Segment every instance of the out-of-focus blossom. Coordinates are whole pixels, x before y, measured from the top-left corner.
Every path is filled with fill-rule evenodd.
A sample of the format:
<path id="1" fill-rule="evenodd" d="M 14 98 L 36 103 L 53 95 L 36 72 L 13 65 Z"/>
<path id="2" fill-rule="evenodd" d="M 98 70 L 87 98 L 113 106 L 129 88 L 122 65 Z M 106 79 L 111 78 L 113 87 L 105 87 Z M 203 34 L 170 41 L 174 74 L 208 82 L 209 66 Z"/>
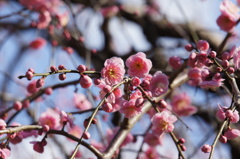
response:
<path id="1" fill-rule="evenodd" d="M 151 79 L 150 84 L 150 90 L 154 98 L 155 97 L 159 96 L 167 92 L 169 83 L 168 78 L 165 74 L 160 71 L 157 71 Z"/>
<path id="2" fill-rule="evenodd" d="M 30 48 L 35 49 L 39 49 L 45 46 L 46 44 L 46 40 L 40 37 L 38 38 L 37 38 L 29 44 Z"/>
<path id="3" fill-rule="evenodd" d="M 43 112 L 40 116 L 39 121 L 40 125 L 45 126 L 43 125 L 47 125 L 50 127 L 48 128 L 55 129 L 56 129 L 60 127 L 60 122 L 59 113 L 52 109 L 47 109 L 47 111 Z"/>
<path id="4" fill-rule="evenodd" d="M 92 107 L 92 105 L 88 100 L 84 94 L 77 93 L 73 95 L 75 96 L 74 97 L 73 100 L 75 105 L 78 109 L 83 110 L 91 109 Z"/>
<path id="5" fill-rule="evenodd" d="M 185 93 L 180 93 L 182 94 L 177 94 L 173 96 L 171 103 L 172 107 L 172 109 L 177 115 L 182 116 L 188 116 L 193 114 L 197 112 L 197 108 L 196 107 L 191 105 L 191 101 L 189 96 Z"/>

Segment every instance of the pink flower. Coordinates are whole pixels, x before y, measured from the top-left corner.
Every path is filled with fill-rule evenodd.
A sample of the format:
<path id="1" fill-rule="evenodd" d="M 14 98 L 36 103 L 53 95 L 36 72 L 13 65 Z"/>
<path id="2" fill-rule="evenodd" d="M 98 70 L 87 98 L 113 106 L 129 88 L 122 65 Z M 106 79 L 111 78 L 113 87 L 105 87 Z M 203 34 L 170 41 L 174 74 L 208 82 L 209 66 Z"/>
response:
<path id="1" fill-rule="evenodd" d="M 60 123 L 64 124 L 69 123 L 70 127 L 74 127 L 75 125 L 73 121 L 73 117 L 72 116 L 71 117 L 69 113 L 68 115 L 65 111 L 61 111 L 60 114 Z"/>
<path id="2" fill-rule="evenodd" d="M 220 10 L 222 14 L 230 17 L 236 20 L 239 18 L 239 10 L 238 6 L 233 3 L 232 2 L 228 0 L 224 0 L 220 5 Z"/>
<path id="3" fill-rule="evenodd" d="M 234 129 L 228 128 L 226 132 L 225 131 L 224 136 L 226 136 L 228 140 L 230 140 L 240 136 L 240 130 L 236 129 Z"/>
<path id="4" fill-rule="evenodd" d="M 52 109 L 47 109 L 47 111 L 43 112 L 40 116 L 39 121 L 40 125 L 45 126 L 43 125 L 47 125 L 50 127 L 48 128 L 55 129 L 56 129 L 60 127 L 60 122 L 59 113 Z"/>
<path id="5" fill-rule="evenodd" d="M 122 59 L 117 57 L 113 57 L 111 58 L 106 60 L 104 64 L 105 67 L 101 70 L 101 73 L 102 77 L 106 83 L 106 84 L 111 85 L 113 85 L 119 83 L 123 78 L 125 73 L 124 64 Z"/>
<path id="6" fill-rule="evenodd" d="M 29 46 L 33 49 L 39 49 L 43 47 L 45 44 L 46 46 L 46 40 L 42 38 L 41 39 L 40 37 L 36 39 L 29 44 Z"/>
<path id="7" fill-rule="evenodd" d="M 237 68 L 239 71 L 240 67 L 240 49 L 238 49 L 240 48 L 236 49 L 236 53 L 233 55 L 233 59 L 234 67 L 237 71 Z"/>
<path id="8" fill-rule="evenodd" d="M 68 133 L 78 138 L 80 138 L 82 133 L 82 129 L 78 126 L 72 126 L 74 127 L 70 127 L 68 130 Z"/>
<path id="9" fill-rule="evenodd" d="M 177 121 L 177 120 L 176 116 L 175 116 L 171 114 L 167 111 L 163 110 L 165 111 L 159 112 L 161 113 L 157 113 L 152 117 L 151 121 L 153 125 L 152 130 L 154 135 L 159 136 L 160 136 L 164 133 L 162 132 L 172 132 L 174 128 L 174 127 L 173 123 Z"/>
<path id="10" fill-rule="evenodd" d="M 217 117 L 221 120 L 226 120 L 224 119 L 228 117 L 231 123 L 237 123 L 239 120 L 239 113 L 236 109 L 234 112 L 226 107 L 221 107 L 221 106 L 219 103 L 218 106 L 219 108 L 216 114 Z"/>
<path id="11" fill-rule="evenodd" d="M 140 107 L 136 107 L 136 99 L 132 99 L 128 101 L 124 101 L 122 104 L 122 106 L 120 110 L 119 111 L 119 112 L 124 114 L 126 118 L 131 118 L 141 113 L 142 111 Z"/>
<path id="12" fill-rule="evenodd" d="M 209 153 L 211 151 L 212 147 L 210 145 L 206 144 L 202 146 L 201 150 L 205 153 Z"/>
<path id="13" fill-rule="evenodd" d="M 201 88 L 206 89 L 210 89 L 214 91 L 218 88 L 223 85 L 222 80 L 216 81 L 218 80 L 213 80 L 209 81 L 202 81 L 199 85 Z"/>
<path id="14" fill-rule="evenodd" d="M 151 133 L 147 133 L 145 137 L 144 138 L 144 142 L 148 144 L 149 146 L 154 147 L 155 146 L 163 144 L 162 143 L 161 137 L 163 136 L 159 137 L 158 137 Z"/>
<path id="15" fill-rule="evenodd" d="M 169 83 L 168 78 L 167 76 L 160 71 L 157 71 L 151 79 L 150 84 L 150 90 L 152 94 L 153 97 L 157 97 L 167 92 Z"/>
<path id="16" fill-rule="evenodd" d="M 196 107 L 191 105 L 191 101 L 189 96 L 185 93 L 181 93 L 181 94 L 174 95 L 171 102 L 172 108 L 175 113 L 180 116 L 188 116 L 193 114 L 197 112 L 197 108 Z"/>
<path id="17" fill-rule="evenodd" d="M 141 52 L 138 53 L 129 57 L 126 61 L 126 65 L 128 68 L 128 75 L 132 77 L 136 76 L 140 78 L 142 78 L 146 77 L 152 67 L 152 62 L 148 59 L 146 57 L 145 53 Z"/>
<path id="18" fill-rule="evenodd" d="M 221 30 L 228 32 L 231 32 L 236 24 L 236 21 L 230 17 L 226 15 L 221 14 L 218 18 L 217 21 L 217 23 Z"/>
<path id="19" fill-rule="evenodd" d="M 193 69 L 197 64 L 197 54 L 193 52 L 191 53 L 190 54 L 188 60 L 188 66 L 192 67 Z"/>
<path id="20" fill-rule="evenodd" d="M 5 148 L 0 148 L 0 158 L 4 159 L 8 159 L 6 158 L 10 157 L 11 152 L 10 151 L 9 149 Z"/>
<path id="21" fill-rule="evenodd" d="M 84 94 L 79 94 L 81 93 L 77 94 L 78 93 L 74 94 L 74 96 L 73 100 L 76 107 L 81 110 L 87 110 L 92 108 L 92 105 L 88 100 Z"/>
<path id="22" fill-rule="evenodd" d="M 52 19 L 50 13 L 47 11 L 41 11 L 39 14 L 37 26 L 38 29 L 46 29 L 49 25 Z"/>

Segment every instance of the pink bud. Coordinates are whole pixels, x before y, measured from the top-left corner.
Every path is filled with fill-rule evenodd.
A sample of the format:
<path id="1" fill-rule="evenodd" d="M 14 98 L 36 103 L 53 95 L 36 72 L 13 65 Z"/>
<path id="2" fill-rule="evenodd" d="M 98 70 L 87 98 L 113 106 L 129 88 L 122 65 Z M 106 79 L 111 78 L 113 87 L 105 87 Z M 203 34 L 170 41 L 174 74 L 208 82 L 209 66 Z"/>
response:
<path id="1" fill-rule="evenodd" d="M 101 80 L 97 78 L 94 79 L 94 84 L 97 85 L 99 85 L 101 82 Z"/>
<path id="2" fill-rule="evenodd" d="M 39 49 L 43 47 L 45 44 L 46 46 L 46 40 L 42 38 L 38 38 L 36 39 L 29 44 L 29 46 L 33 49 Z"/>
<path id="3" fill-rule="evenodd" d="M 110 85 L 106 85 L 103 87 L 103 91 L 106 93 L 109 93 L 111 91 L 112 87 Z"/>
<path id="4" fill-rule="evenodd" d="M 97 52 L 97 50 L 96 49 L 92 49 L 91 52 L 91 53 L 96 54 Z"/>
<path id="5" fill-rule="evenodd" d="M 229 60 L 230 56 L 229 52 L 224 52 L 222 55 L 222 60 Z"/>
<path id="6" fill-rule="evenodd" d="M 70 47 L 64 47 L 63 50 L 64 50 L 69 54 L 73 54 L 74 50 Z"/>
<path id="7" fill-rule="evenodd" d="M 16 101 L 13 106 L 14 109 L 18 111 L 22 109 L 22 103 L 20 101 Z"/>
<path id="8" fill-rule="evenodd" d="M 169 61 L 168 61 L 171 67 L 176 70 L 177 69 L 182 65 L 182 61 L 180 57 L 177 56 L 173 56 L 169 58 Z"/>
<path id="9" fill-rule="evenodd" d="M 228 73 L 231 74 L 235 72 L 235 69 L 232 67 L 228 67 L 227 70 Z"/>
<path id="10" fill-rule="evenodd" d="M 80 84 L 82 88 L 87 88 L 91 87 L 92 83 L 92 79 L 88 76 L 86 75 L 82 75 L 80 78 Z"/>
<path id="11" fill-rule="evenodd" d="M 178 141 L 179 143 L 184 144 L 185 143 L 185 139 L 184 138 L 180 138 Z"/>
<path id="12" fill-rule="evenodd" d="M 227 60 L 223 60 L 222 62 L 222 66 L 225 68 L 229 67 L 229 62 Z"/>
<path id="13" fill-rule="evenodd" d="M 132 78 L 131 84 L 134 86 L 139 86 L 141 82 L 141 80 L 137 77 L 133 77 L 135 78 Z"/>
<path id="14" fill-rule="evenodd" d="M 217 54 L 215 51 L 211 51 L 209 54 L 209 55 L 211 58 L 215 58 Z"/>
<path id="15" fill-rule="evenodd" d="M 226 118 L 225 111 L 224 109 L 226 108 L 222 108 L 219 104 L 218 106 L 219 108 L 216 114 L 217 118 L 221 120 L 224 120 Z"/>
<path id="16" fill-rule="evenodd" d="M 79 65 L 77 68 L 77 69 L 79 72 L 80 73 L 84 72 L 85 70 L 86 72 L 86 66 L 84 65 Z"/>
<path id="17" fill-rule="evenodd" d="M 57 72 L 57 70 L 56 66 L 51 66 L 50 68 L 51 72 Z"/>
<path id="18" fill-rule="evenodd" d="M 82 44 L 85 40 L 83 36 L 80 36 L 79 39 L 79 40 Z"/>
<path id="19" fill-rule="evenodd" d="M 63 74 L 59 74 L 59 79 L 62 81 L 66 79 L 66 74 L 64 72 Z"/>
<path id="20" fill-rule="evenodd" d="M 195 48 L 190 44 L 186 44 L 188 45 L 185 45 L 185 49 L 190 52 L 191 51 Z"/>
<path id="21" fill-rule="evenodd" d="M 217 72 L 222 72 L 222 68 L 221 67 L 217 67 Z"/>
<path id="22" fill-rule="evenodd" d="M 112 104 L 107 102 L 108 103 L 104 103 L 102 106 L 102 108 L 104 111 L 109 113 L 113 111 L 113 107 Z"/>
<path id="23" fill-rule="evenodd" d="M 225 131 L 224 136 L 228 137 L 226 138 L 230 140 L 231 139 L 233 139 L 240 136 L 240 130 L 236 129 L 234 129 L 228 128 L 226 132 Z"/>
<path id="24" fill-rule="evenodd" d="M 188 62 L 188 66 L 189 66 L 193 68 L 197 65 L 197 54 L 196 53 L 192 53 L 189 55 Z"/>
<path id="25" fill-rule="evenodd" d="M 137 108 L 141 108 L 143 106 L 144 102 L 144 98 L 140 97 L 141 98 L 137 98 L 136 101 L 135 105 Z"/>
<path id="26" fill-rule="evenodd" d="M 33 76 L 33 72 L 29 71 L 27 71 L 26 74 L 27 79 L 30 80 L 32 79 L 34 75 Z"/>
<path id="27" fill-rule="evenodd" d="M 85 139 L 89 139 L 90 137 L 90 133 L 88 132 L 84 132 L 83 135 L 84 140 Z"/>
<path id="28" fill-rule="evenodd" d="M 30 101 L 27 99 L 23 101 L 22 104 L 23 109 L 24 108 L 28 108 L 30 105 Z"/>
<path id="29" fill-rule="evenodd" d="M 159 99 L 158 106 L 162 109 L 163 109 L 167 107 L 167 104 L 165 100 L 161 99 L 160 101 Z"/>
<path id="30" fill-rule="evenodd" d="M 59 65 L 58 68 L 60 70 L 66 70 L 65 66 L 63 65 Z"/>
<path id="31" fill-rule="evenodd" d="M 221 135 L 219 139 L 220 142 L 222 143 L 226 143 L 227 141 L 227 137 L 223 135 Z"/>
<path id="32" fill-rule="evenodd" d="M 51 89 L 53 88 L 49 87 L 45 89 L 44 93 L 47 95 L 51 95 L 53 90 Z"/>
<path id="33" fill-rule="evenodd" d="M 239 120 L 239 114 L 237 110 L 235 110 L 230 118 L 230 122 L 233 123 L 237 123 Z"/>
<path id="34" fill-rule="evenodd" d="M 209 43 L 207 41 L 203 40 L 199 40 L 196 45 L 199 50 L 206 51 L 209 49 Z"/>
<path id="35" fill-rule="evenodd" d="M 38 79 L 36 83 L 36 88 L 39 88 L 43 86 L 44 84 L 44 79 L 40 78 L 42 79 Z"/>
<path id="36" fill-rule="evenodd" d="M 34 73 L 34 69 L 33 68 L 30 68 L 27 70 L 31 72 Z"/>
<path id="37" fill-rule="evenodd" d="M 211 151 L 212 147 L 210 145 L 206 144 L 200 149 L 205 153 L 209 153 Z"/>
<path id="38" fill-rule="evenodd" d="M 180 147 L 182 151 L 186 151 L 186 146 L 182 144 L 180 144 Z"/>

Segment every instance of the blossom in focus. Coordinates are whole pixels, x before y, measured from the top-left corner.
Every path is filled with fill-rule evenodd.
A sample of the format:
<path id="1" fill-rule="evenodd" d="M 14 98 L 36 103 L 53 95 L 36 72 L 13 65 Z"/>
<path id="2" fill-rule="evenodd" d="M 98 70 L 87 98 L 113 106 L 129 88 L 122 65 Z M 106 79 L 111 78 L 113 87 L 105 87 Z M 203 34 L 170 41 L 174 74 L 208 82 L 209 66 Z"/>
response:
<path id="1" fill-rule="evenodd" d="M 112 57 L 112 58 L 106 60 L 104 64 L 104 68 L 101 71 L 102 78 L 104 79 L 105 83 L 109 85 L 113 85 L 119 83 L 123 78 L 125 73 L 124 64 L 123 60 L 120 58 L 116 57 Z"/>
<path id="2" fill-rule="evenodd" d="M 56 129 L 60 127 L 60 122 L 59 113 L 52 109 L 47 109 L 47 111 L 43 112 L 40 116 L 39 121 L 40 125 L 45 126 L 43 125 L 47 125 L 50 127 L 48 128 L 55 129 Z"/>
<path id="3" fill-rule="evenodd" d="M 88 100 L 84 94 L 76 93 L 75 92 L 73 99 L 75 106 L 76 107 L 81 110 L 85 110 L 93 108 L 92 107 L 92 105 Z"/>
<path id="4" fill-rule="evenodd" d="M 151 79 L 150 84 L 150 90 L 152 94 L 153 97 L 157 97 L 167 92 L 169 83 L 168 78 L 165 74 L 160 71 L 157 71 Z"/>
<path id="5" fill-rule="evenodd" d="M 191 101 L 189 96 L 185 93 L 181 93 L 181 94 L 174 95 L 171 102 L 172 108 L 172 109 L 177 115 L 182 116 L 188 116 L 193 114 L 197 112 L 197 108 L 196 107 L 191 105 Z"/>
<path id="6" fill-rule="evenodd" d="M 36 39 L 29 44 L 29 46 L 33 49 L 39 49 L 45 46 L 46 44 L 46 40 L 40 37 Z"/>
<path id="7" fill-rule="evenodd" d="M 152 67 L 152 63 L 151 60 L 150 60 L 146 58 L 146 54 L 142 52 L 140 52 L 136 54 L 129 57 L 126 61 L 126 65 L 128 68 L 128 75 L 132 77 L 137 77 L 142 78 L 146 77 Z"/>
<path id="8" fill-rule="evenodd" d="M 163 133 L 164 132 L 172 132 L 174 128 L 174 127 L 173 123 L 177 121 L 177 117 L 171 114 L 167 111 L 165 110 L 159 113 L 157 113 L 152 117 L 151 121 L 153 126 L 152 129 L 153 134 L 157 136 L 161 136 Z"/>

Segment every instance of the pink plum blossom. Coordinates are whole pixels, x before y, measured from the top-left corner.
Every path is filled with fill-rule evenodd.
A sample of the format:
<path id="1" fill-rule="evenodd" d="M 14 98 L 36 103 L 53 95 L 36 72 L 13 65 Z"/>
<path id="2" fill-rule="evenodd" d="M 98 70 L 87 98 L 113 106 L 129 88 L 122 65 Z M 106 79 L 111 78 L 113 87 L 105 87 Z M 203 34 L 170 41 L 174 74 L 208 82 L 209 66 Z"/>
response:
<path id="1" fill-rule="evenodd" d="M 118 111 L 123 114 L 124 114 L 126 118 L 131 118 L 141 113 L 142 112 L 141 107 L 137 107 L 135 103 L 136 103 L 136 99 L 132 99 L 128 101 L 124 100 L 126 101 L 123 101 L 121 109 Z"/>
<path id="2" fill-rule="evenodd" d="M 84 94 L 79 93 L 75 93 L 73 99 L 73 101 L 75 105 L 75 107 L 81 110 L 87 110 L 92 108 L 92 105 L 88 100 Z"/>
<path id="3" fill-rule="evenodd" d="M 39 14 L 39 16 L 37 24 L 37 28 L 40 29 L 46 29 L 49 25 L 52 19 L 50 13 L 48 11 L 44 10 L 43 12 L 42 10 Z"/>
<path id="4" fill-rule="evenodd" d="M 161 136 L 163 133 L 164 132 L 172 132 L 174 128 L 174 127 L 173 123 L 177 121 L 177 117 L 171 114 L 167 111 L 165 110 L 159 113 L 157 113 L 152 117 L 151 122 L 152 120 L 152 126 L 153 124 L 152 130 L 153 134 L 157 136 Z"/>
<path id="5" fill-rule="evenodd" d="M 191 105 L 191 101 L 189 96 L 185 93 L 182 93 L 174 95 L 171 102 L 172 108 L 172 109 L 177 115 L 182 116 L 188 116 L 193 114 L 197 112 L 197 108 L 196 107 Z"/>
<path id="6" fill-rule="evenodd" d="M 158 145 L 162 145 L 162 139 L 161 141 L 162 136 L 159 137 L 154 135 L 154 134 L 151 133 L 147 133 L 144 138 L 144 142 L 148 144 L 149 146 L 153 147 Z"/>
<path id="7" fill-rule="evenodd" d="M 227 108 L 228 107 L 222 107 L 219 103 L 218 105 L 219 109 L 218 110 L 216 114 L 216 115 L 220 120 L 224 120 L 228 117 L 231 123 L 237 123 L 239 120 L 239 112 L 237 110 L 233 111 Z"/>
<path id="8" fill-rule="evenodd" d="M 160 71 L 157 71 L 151 79 L 150 84 L 150 90 L 152 94 L 153 97 L 156 97 L 161 95 L 167 92 L 169 83 L 168 78 L 165 74 Z"/>
<path id="9" fill-rule="evenodd" d="M 40 116 L 39 121 L 40 125 L 45 126 L 43 125 L 47 125 L 50 127 L 48 128 L 55 129 L 56 129 L 60 127 L 60 122 L 59 113 L 52 109 L 47 109 L 47 111 L 43 112 Z"/>
<path id="10" fill-rule="evenodd" d="M 236 53 L 234 54 L 233 59 L 234 67 L 237 71 L 237 68 L 239 71 L 240 67 L 240 49 L 238 48 Z"/>
<path id="11" fill-rule="evenodd" d="M 104 79 L 105 83 L 109 85 L 113 85 L 119 83 L 123 78 L 125 73 L 124 64 L 123 60 L 120 58 L 116 57 L 112 57 L 112 58 L 106 60 L 104 64 L 105 67 L 101 70 L 101 74 L 103 79 Z"/>
<path id="12" fill-rule="evenodd" d="M 11 153 L 9 149 L 5 148 L 0 148 L 0 158 L 4 159 L 8 159 L 6 158 L 10 157 Z"/>
<path id="13" fill-rule="evenodd" d="M 232 2 L 228 0 L 224 0 L 220 5 L 220 10 L 223 15 L 230 16 L 228 17 L 235 19 L 236 21 L 239 17 L 239 9 L 237 5 L 236 5 Z"/>
<path id="14" fill-rule="evenodd" d="M 152 63 L 151 60 L 150 60 L 146 58 L 146 54 L 142 52 L 140 52 L 136 54 L 129 57 L 126 61 L 126 65 L 128 68 L 128 75 L 132 77 L 137 77 L 142 78 L 146 77 L 152 67 Z"/>
<path id="15" fill-rule="evenodd" d="M 70 127 L 74 127 L 75 125 L 73 121 L 73 117 L 69 114 L 68 115 L 65 111 L 61 111 L 60 114 L 60 123 L 65 124 L 69 123 Z"/>
<path id="16" fill-rule="evenodd" d="M 228 32 L 231 32 L 236 24 L 236 21 L 230 17 L 222 14 L 218 17 L 217 22 L 217 23 L 221 30 Z"/>

